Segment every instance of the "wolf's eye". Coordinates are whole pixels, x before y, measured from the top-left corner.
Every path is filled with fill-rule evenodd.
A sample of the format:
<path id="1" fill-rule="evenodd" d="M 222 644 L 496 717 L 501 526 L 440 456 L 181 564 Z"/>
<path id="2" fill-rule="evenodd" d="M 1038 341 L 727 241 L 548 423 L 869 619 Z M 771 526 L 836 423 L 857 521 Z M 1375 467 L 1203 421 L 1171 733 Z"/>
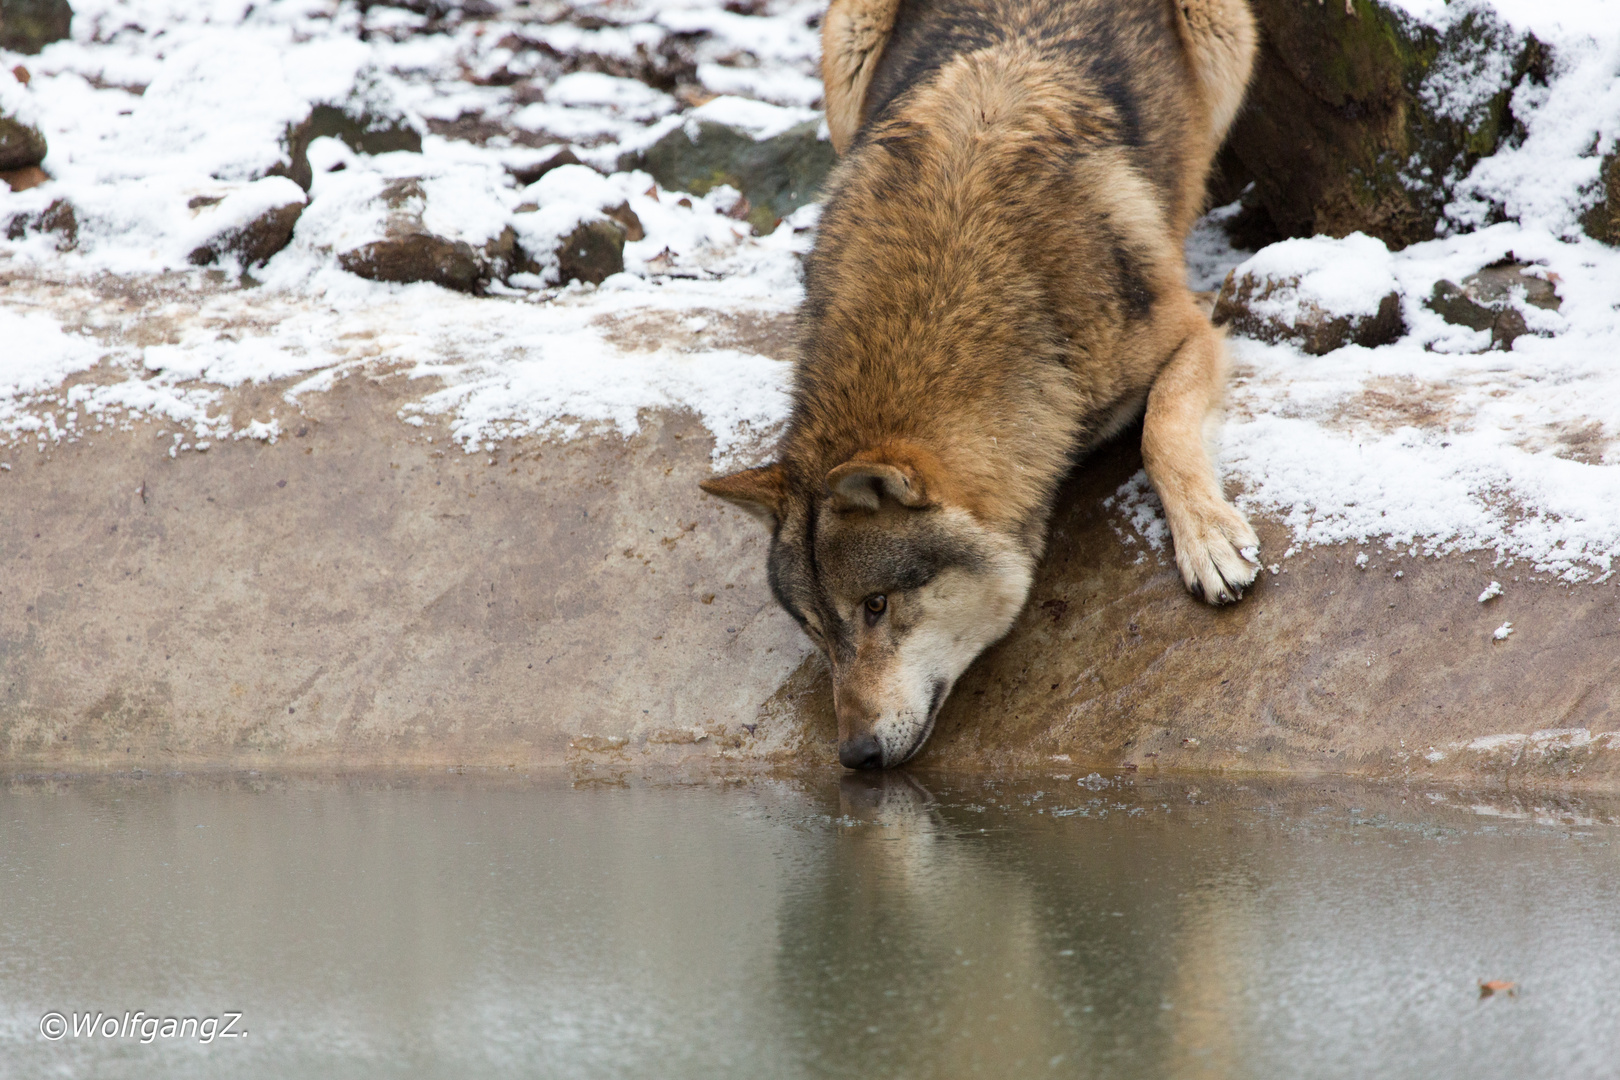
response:
<path id="1" fill-rule="evenodd" d="M 864 602 L 865 618 L 867 626 L 873 626 L 884 613 L 887 606 L 887 600 L 885 594 L 875 594 L 866 598 Z"/>

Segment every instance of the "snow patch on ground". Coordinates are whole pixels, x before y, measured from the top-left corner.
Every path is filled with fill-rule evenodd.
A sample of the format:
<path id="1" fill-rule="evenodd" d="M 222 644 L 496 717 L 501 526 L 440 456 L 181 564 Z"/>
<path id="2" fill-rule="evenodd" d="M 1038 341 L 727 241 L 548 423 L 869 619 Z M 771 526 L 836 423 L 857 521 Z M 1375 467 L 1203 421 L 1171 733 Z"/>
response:
<path id="1" fill-rule="evenodd" d="M 1127 545 L 1142 543 L 1149 552 L 1165 552 L 1171 537 L 1162 504 L 1145 471 L 1139 470 L 1112 495 L 1103 500 L 1104 507 L 1115 512 L 1123 521 L 1126 528 L 1115 527 L 1121 539 Z M 1138 561 L 1147 556 L 1145 552 L 1138 555 Z"/>
<path id="2" fill-rule="evenodd" d="M 1620 300 L 1611 283 L 1620 280 L 1620 253 L 1583 237 L 1570 242 L 1541 230 L 1509 223 L 1388 253 L 1380 246 L 1366 255 L 1365 277 L 1394 275 L 1410 332 L 1399 342 L 1372 350 L 1352 345 L 1315 359 L 1290 348 L 1233 339 L 1236 365 L 1222 450 L 1223 466 L 1242 484 L 1244 508 L 1281 517 L 1304 544 L 1382 541 L 1389 547 L 1427 554 L 1484 549 L 1573 581 L 1610 573 L 1620 551 L 1620 387 Z M 1510 352 L 1488 351 L 1489 334 L 1450 325 L 1422 304 L 1437 279 L 1457 280 L 1511 253 L 1554 281 L 1564 301 L 1559 312 L 1525 309 L 1548 336 L 1524 335 Z"/>
<path id="3" fill-rule="evenodd" d="M 247 383 L 280 383 L 291 400 L 376 364 L 414 376 L 421 395 L 400 414 L 406 424 L 442 417 L 469 452 L 513 436 L 637 430 L 642 409 L 690 408 L 712 429 L 720 457 L 755 457 L 786 414 L 789 365 L 716 341 L 626 346 L 611 330 L 625 320 L 787 313 L 800 299 L 799 261 L 813 240 L 816 210 L 807 206 L 767 238 L 728 217 L 735 192 L 682 200 L 644 175 L 563 167 L 522 189 L 507 168 L 539 153 L 504 134 L 473 142 L 426 133 L 421 153 L 357 154 L 331 138 L 310 146 L 315 179 L 292 244 L 246 281 L 192 269 L 186 259 L 201 237 L 285 192 L 286 181 L 257 179 L 280 158 L 282 132 L 317 102 L 386 104 L 420 129 L 470 114 L 567 145 L 598 167 L 686 122 L 725 121 L 764 139 L 818 115 L 816 2 L 771 2 L 764 16 L 737 15 L 718 0 L 614 3 L 609 25 L 540 21 L 505 3 L 493 20 L 463 20 L 425 34 L 420 15 L 322 0 L 79 0 L 72 39 L 33 57 L 0 56 L 0 101 L 38 120 L 51 142 L 48 185 L 0 197 L 0 216 L 40 212 L 62 197 L 78 210 L 78 248 L 63 254 L 49 233 L 0 243 L 0 458 L 152 415 L 176 424 L 175 453 L 228 436 L 275 439 L 276 417 L 225 415 L 223 391 Z M 1408 335 L 1378 350 L 1350 346 L 1320 358 L 1236 338 L 1220 468 L 1247 510 L 1283 521 L 1295 546 L 1355 542 L 1413 555 L 1479 550 L 1571 581 L 1604 579 L 1620 551 L 1620 254 L 1576 233 L 1602 154 L 1620 142 L 1620 29 L 1612 3 L 1494 0 L 1497 16 L 1550 42 L 1558 63 L 1546 88 L 1524 83 L 1513 101 L 1526 135 L 1461 179 L 1447 219 L 1454 234 L 1392 253 L 1366 237 L 1288 241 L 1256 254 L 1233 250 L 1213 212 L 1188 241 L 1190 283 L 1211 291 L 1240 263 L 1302 279 L 1294 299 L 1343 313 L 1368 312 L 1389 290 L 1400 293 Z M 507 228 L 550 237 L 623 202 L 647 231 L 625 249 L 625 272 L 596 287 L 556 287 L 542 271 L 475 299 L 430 286 L 369 283 L 335 268 L 332 255 L 382 234 L 376 192 L 400 177 L 421 178 L 431 228 L 479 245 Z M 1423 304 L 1438 279 L 1459 280 L 1510 254 L 1556 285 L 1560 310 L 1524 309 L 1530 332 L 1508 352 L 1486 350 L 1490 334 L 1448 324 Z M 717 98 L 694 107 L 638 80 L 592 70 L 550 71 L 548 54 L 628 65 L 690 34 L 699 34 L 697 77 Z M 1168 536 L 1151 487 L 1138 475 L 1110 500 L 1144 550 L 1164 558 Z M 168 283 L 135 315 L 91 286 L 105 277 Z M 1414 16 L 1444 27 L 1471 9 L 1439 0 L 1399 0 Z M 26 89 L 6 72 L 21 62 L 34 76 Z M 1468 79 L 1495 78 L 1483 61 Z"/>

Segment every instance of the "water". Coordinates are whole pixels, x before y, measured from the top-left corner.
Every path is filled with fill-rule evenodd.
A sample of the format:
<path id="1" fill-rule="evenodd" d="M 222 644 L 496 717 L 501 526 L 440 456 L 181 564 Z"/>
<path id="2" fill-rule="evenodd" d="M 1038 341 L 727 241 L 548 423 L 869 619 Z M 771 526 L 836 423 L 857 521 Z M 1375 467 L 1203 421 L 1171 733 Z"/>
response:
<path id="1" fill-rule="evenodd" d="M 1620 805 L 1399 788 L 1050 776 L 1018 780 L 818 776 L 726 782 L 575 786 L 568 777 L 166 778 L 19 780 L 0 785 L 0 1075 L 8 1077 L 1381 1077 L 1615 1077 L 1620 1069 Z M 217 1018 L 213 1041 L 154 1035 L 41 1037 L 41 1017 L 84 1014 Z M 1516 992 L 1481 998 L 1480 980 L 1513 980 Z"/>

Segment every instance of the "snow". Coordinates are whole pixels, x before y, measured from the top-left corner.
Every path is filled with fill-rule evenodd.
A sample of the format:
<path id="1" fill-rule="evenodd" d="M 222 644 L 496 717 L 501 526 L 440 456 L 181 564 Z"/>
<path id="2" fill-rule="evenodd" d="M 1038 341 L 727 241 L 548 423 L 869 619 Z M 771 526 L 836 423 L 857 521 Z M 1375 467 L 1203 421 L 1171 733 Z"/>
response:
<path id="1" fill-rule="evenodd" d="M 193 249 L 217 237 L 246 227 L 267 211 L 292 204 L 303 205 L 308 199 L 296 183 L 284 177 L 272 176 L 239 186 L 225 189 L 218 202 L 199 206 L 191 229 L 182 232 L 181 247 Z"/>
<path id="2" fill-rule="evenodd" d="M 1593 35 L 1613 29 L 1615 11 L 1613 0 L 1559 0 L 1556 4 L 1541 0 L 1382 0 L 1387 6 L 1404 12 L 1420 22 L 1443 30 L 1479 8 L 1487 9 L 1508 25 L 1550 41 L 1566 40 L 1572 35 Z"/>
<path id="3" fill-rule="evenodd" d="M 1620 33 L 1612 30 L 1601 40 L 1576 35 L 1558 44 L 1556 77 L 1544 88 L 1525 80 L 1514 94 L 1512 105 L 1515 115 L 1527 117 L 1524 141 L 1481 161 L 1456 190 L 1453 203 L 1447 207 L 1447 220 L 1456 228 L 1476 228 L 1501 212 L 1527 226 L 1564 238 L 1576 237 L 1580 213 L 1593 201 L 1601 159 L 1620 142 Z"/>
<path id="4" fill-rule="evenodd" d="M 743 95 L 784 106 L 809 107 L 819 102 L 822 96 L 822 86 L 819 78 L 791 70 L 767 69 L 740 69 L 719 64 L 702 64 L 697 69 L 698 77 L 705 87 L 721 95 Z"/>
<path id="5" fill-rule="evenodd" d="M 1398 290 L 1393 257 L 1381 241 L 1358 232 L 1341 239 L 1323 236 L 1286 240 L 1270 245 L 1235 268 L 1237 278 L 1249 277 L 1272 284 L 1272 290 L 1249 305 L 1254 314 L 1294 328 L 1314 310 L 1352 316 L 1375 315 L 1385 297 Z"/>
<path id="6" fill-rule="evenodd" d="M 6 349 L 0 353 L 0 386 L 13 394 L 37 393 L 55 386 L 68 376 L 93 366 L 99 361 L 102 352 L 93 340 L 67 332 L 58 320 L 45 313 L 21 311 L 0 307 L 0 339 L 6 342 Z"/>
<path id="7" fill-rule="evenodd" d="M 1482 752 L 1493 752 L 1509 748 L 1515 748 L 1527 741 L 1528 736 L 1521 734 L 1507 733 L 1495 735 L 1478 737 L 1466 744 L 1466 749 Z"/>
<path id="8" fill-rule="evenodd" d="M 1333 272 L 1342 280 L 1376 281 L 1393 274 L 1410 331 L 1401 341 L 1373 350 L 1352 345 L 1315 359 L 1288 347 L 1233 339 L 1236 365 L 1223 440 L 1222 465 L 1243 487 L 1242 506 L 1284 519 L 1298 541 L 1315 544 L 1384 541 L 1386 546 L 1430 554 L 1483 549 L 1572 581 L 1607 575 L 1620 551 L 1620 399 L 1620 318 L 1613 282 L 1620 281 L 1620 253 L 1586 238 L 1568 240 L 1512 222 L 1412 246 L 1399 253 L 1338 247 L 1345 259 L 1363 258 L 1367 264 L 1360 273 L 1342 265 Z M 1510 352 L 1488 351 L 1489 333 L 1451 326 L 1422 304 L 1437 279 L 1457 280 L 1509 253 L 1535 263 L 1540 274 L 1554 279 L 1564 302 L 1559 313 L 1525 309 L 1551 336 L 1525 335 Z M 1300 243 L 1312 255 L 1298 264 L 1307 271 L 1319 265 L 1314 240 Z M 1593 447 L 1577 459 L 1571 449 L 1589 436 Z M 1347 311 L 1360 298 L 1349 288 L 1342 295 Z M 1287 265 L 1279 258 L 1267 264 L 1274 274 Z"/>
<path id="9" fill-rule="evenodd" d="M 547 102 L 573 107 L 587 106 L 606 107 L 611 114 L 641 120 L 655 119 L 675 110 L 676 104 L 673 98 L 637 80 L 592 72 L 582 71 L 563 76 L 553 83 L 547 93 Z"/>
<path id="10" fill-rule="evenodd" d="M 1139 470 L 1112 495 L 1103 500 L 1103 508 L 1114 511 L 1124 519 L 1125 530 L 1116 526 L 1116 531 L 1128 546 L 1140 540 L 1149 551 L 1164 552 L 1170 539 L 1168 524 L 1165 519 L 1162 505 L 1145 471 Z M 1139 553 L 1138 561 L 1147 556 Z"/>
<path id="11" fill-rule="evenodd" d="M 1504 640 L 1515 631 L 1511 622 L 1505 622 L 1492 633 L 1495 640 L 1500 641 Z"/>
<path id="12" fill-rule="evenodd" d="M 1484 603 L 1503 594 L 1503 589 L 1500 582 L 1493 580 L 1481 593 L 1477 599 L 1479 603 Z"/>
<path id="13" fill-rule="evenodd" d="M 561 5 L 497 3 L 494 17 L 430 22 L 400 9 L 325 0 L 78 0 L 72 38 L 34 56 L 0 55 L 0 107 L 39 123 L 50 141 L 49 184 L 0 197 L 0 220 L 43 211 L 59 198 L 75 206 L 79 243 L 63 253 L 50 233 L 0 241 L 0 458 L 149 417 L 177 425 L 176 452 L 230 436 L 274 441 L 296 401 L 360 370 L 401 373 L 415 392 L 401 423 L 442 418 L 468 453 L 507 438 L 637 431 L 648 409 L 689 409 L 714 432 L 717 461 L 758 461 L 786 413 L 789 365 L 734 347 L 712 329 L 738 317 L 786 318 L 800 298 L 799 261 L 813 242 L 817 208 L 806 207 L 765 238 L 727 216 L 737 194 L 724 188 L 684 201 L 643 175 L 563 165 L 523 189 L 507 167 L 541 160 L 558 141 L 601 169 L 685 123 L 724 122 L 764 140 L 820 116 L 816 1 L 772 0 L 758 17 L 727 11 L 722 0 L 615 0 L 578 25 Z M 1236 337 L 1219 463 L 1244 509 L 1282 522 L 1293 547 L 1352 543 L 1402 557 L 1469 551 L 1572 582 L 1606 580 L 1620 551 L 1620 254 L 1579 233 L 1602 155 L 1620 144 L 1620 25 L 1612 1 L 1396 0 L 1413 17 L 1443 29 L 1485 5 L 1501 25 L 1540 36 L 1556 57 L 1548 85 L 1521 84 L 1512 102 L 1524 135 L 1458 179 L 1440 236 L 1395 253 L 1368 236 L 1290 240 L 1256 253 L 1234 251 L 1219 224 L 1237 208 L 1213 210 L 1188 241 L 1189 283 L 1213 291 L 1234 268 L 1285 283 L 1266 300 L 1286 322 L 1310 305 L 1335 314 L 1371 314 L 1388 293 L 1400 295 L 1407 335 L 1377 350 L 1350 346 L 1320 357 Z M 434 286 L 366 282 L 336 268 L 334 255 L 382 237 L 388 220 L 377 195 L 399 179 L 418 179 L 423 224 L 478 248 L 510 228 L 533 250 L 623 203 L 641 220 L 647 237 L 625 245 L 625 271 L 597 287 L 560 285 L 550 264 L 470 298 Z M 194 269 L 187 259 L 196 246 L 303 192 L 265 171 L 283 159 L 281 137 L 318 102 L 397 117 L 424 134 L 421 153 L 358 154 L 333 138 L 309 146 L 314 179 L 291 245 L 262 268 Z M 1555 285 L 1560 310 L 1522 307 L 1530 331 L 1506 351 L 1488 351 L 1490 334 L 1448 324 L 1423 304 L 1438 280 L 1456 281 L 1509 255 Z M 1421 88 L 1436 106 L 1461 118 L 1503 84 L 1500 62 L 1464 53 Z M 1168 558 L 1163 512 L 1144 476 L 1136 476 L 1109 500 L 1144 558 Z M 679 48 L 711 98 L 676 96 L 639 78 Z M 277 385 L 284 405 L 232 413 L 225 391 L 249 383 Z M 682 327 L 627 346 L 617 325 Z M 442 127 L 470 116 L 494 133 L 469 141 Z M 26 88 L 8 73 L 18 63 L 34 75 Z"/>
<path id="14" fill-rule="evenodd" d="M 732 96 L 720 96 L 693 110 L 687 115 L 687 131 L 695 137 L 698 123 L 705 121 L 736 127 L 750 132 L 756 140 L 768 139 L 810 120 L 817 118 L 819 114 L 809 109 L 777 106 L 764 102 Z"/>

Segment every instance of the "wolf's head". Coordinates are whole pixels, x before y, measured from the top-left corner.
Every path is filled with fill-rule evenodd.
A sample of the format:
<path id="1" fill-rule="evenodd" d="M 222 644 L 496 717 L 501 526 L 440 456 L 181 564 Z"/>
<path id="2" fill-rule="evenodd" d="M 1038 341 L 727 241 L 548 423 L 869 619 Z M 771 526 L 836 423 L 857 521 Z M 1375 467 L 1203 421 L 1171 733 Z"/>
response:
<path id="1" fill-rule="evenodd" d="M 829 660 L 839 729 L 839 759 L 848 768 L 870 769 L 896 766 L 921 748 L 951 687 L 974 659 L 1009 630 L 1029 591 L 1036 557 L 1017 538 L 990 527 L 949 497 L 948 486 L 929 470 L 926 457 L 887 450 L 858 454 L 821 476 L 799 476 L 796 469 L 777 463 L 706 481 L 702 487 L 761 516 L 773 531 L 767 571 L 773 594 Z"/>

